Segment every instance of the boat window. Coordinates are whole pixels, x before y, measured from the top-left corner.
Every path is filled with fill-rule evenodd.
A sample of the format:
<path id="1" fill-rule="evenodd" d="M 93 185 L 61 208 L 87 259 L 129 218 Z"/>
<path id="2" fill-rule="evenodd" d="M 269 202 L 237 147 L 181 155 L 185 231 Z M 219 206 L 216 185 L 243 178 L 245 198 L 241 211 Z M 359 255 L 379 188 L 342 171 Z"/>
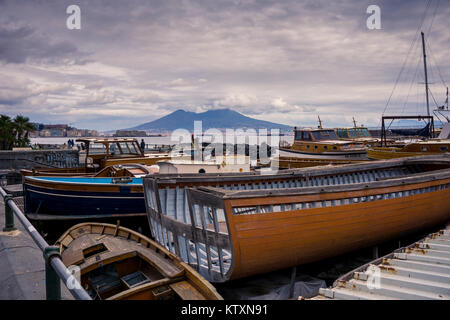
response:
<path id="1" fill-rule="evenodd" d="M 138 154 L 140 154 L 139 147 L 137 146 L 137 142 L 133 142 L 132 144 L 131 142 L 131 148 L 133 152 L 133 153 Z"/>
<path id="2" fill-rule="evenodd" d="M 341 138 L 348 138 L 348 134 L 346 129 L 337 129 L 336 131 L 338 136 Z"/>
<path id="3" fill-rule="evenodd" d="M 311 139 L 310 132 L 304 131 L 302 135 L 302 140 L 311 141 Z"/>
<path id="4" fill-rule="evenodd" d="M 312 140 L 309 131 L 296 131 L 296 133 L 295 140 L 304 141 L 310 141 Z"/>
<path id="5" fill-rule="evenodd" d="M 356 133 L 356 129 L 353 128 L 348 130 L 348 135 L 349 133 L 350 138 L 357 138 L 358 136 L 357 131 Z"/>
<path id="6" fill-rule="evenodd" d="M 133 145 L 132 143 L 125 142 L 121 142 L 120 141 L 119 146 L 120 144 L 121 154 L 134 154 L 132 155 L 140 154 Z"/>
<path id="7" fill-rule="evenodd" d="M 322 147 L 326 150 L 328 149 L 327 146 Z"/>
<path id="8" fill-rule="evenodd" d="M 370 133 L 367 128 L 357 128 L 359 137 L 371 137 Z"/>
<path id="9" fill-rule="evenodd" d="M 311 132 L 314 138 L 314 140 L 318 141 L 323 140 L 338 139 L 338 138 L 334 130 L 324 130 L 320 131 L 315 131 Z"/>
<path id="10" fill-rule="evenodd" d="M 426 146 L 422 146 L 421 149 L 422 152 L 424 152 L 428 151 L 428 147 Z"/>
<path id="11" fill-rule="evenodd" d="M 91 143 L 89 146 L 89 154 L 106 154 L 106 148 L 104 144 L 98 143 Z"/>

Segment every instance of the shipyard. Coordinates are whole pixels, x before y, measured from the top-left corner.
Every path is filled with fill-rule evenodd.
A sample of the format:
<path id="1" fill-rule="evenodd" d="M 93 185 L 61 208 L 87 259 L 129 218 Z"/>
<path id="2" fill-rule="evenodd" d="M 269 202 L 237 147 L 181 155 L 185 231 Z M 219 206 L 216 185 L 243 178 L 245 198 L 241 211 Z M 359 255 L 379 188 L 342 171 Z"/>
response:
<path id="1" fill-rule="evenodd" d="M 407 301 L 412 300 L 450 301 L 450 117 L 448 83 L 450 76 L 448 30 L 449 2 L 437 0 L 413 1 L 408 4 L 383 0 L 368 3 L 351 0 L 327 3 L 299 0 L 257 2 L 231 1 L 208 3 L 198 0 L 108 2 L 103 5 L 88 1 L 51 1 L 38 3 L 6 1 L 0 3 L 0 252 L 0 301 L 87 300 L 114 300 L 114 308 L 124 308 L 124 300 L 146 301 L 170 318 L 243 316 L 276 317 L 283 311 L 291 313 L 335 305 L 337 300 Z"/>

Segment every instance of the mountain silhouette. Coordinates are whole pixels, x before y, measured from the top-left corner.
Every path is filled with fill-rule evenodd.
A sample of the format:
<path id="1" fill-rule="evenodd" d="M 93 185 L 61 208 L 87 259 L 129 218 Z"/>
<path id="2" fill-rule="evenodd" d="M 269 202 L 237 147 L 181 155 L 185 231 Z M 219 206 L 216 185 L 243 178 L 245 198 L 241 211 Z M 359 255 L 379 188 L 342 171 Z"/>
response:
<path id="1" fill-rule="evenodd" d="M 235 111 L 228 109 L 217 109 L 199 113 L 191 112 L 182 110 L 178 110 L 170 114 L 156 120 L 142 124 L 125 130 L 163 131 L 172 131 L 178 129 L 186 129 L 190 131 L 194 130 L 194 121 L 202 121 L 202 131 L 206 130 L 210 128 L 225 129 L 225 128 L 236 129 L 271 129 L 280 129 L 280 131 L 289 131 L 293 129 L 291 126 L 265 121 L 254 119 L 243 115 Z"/>

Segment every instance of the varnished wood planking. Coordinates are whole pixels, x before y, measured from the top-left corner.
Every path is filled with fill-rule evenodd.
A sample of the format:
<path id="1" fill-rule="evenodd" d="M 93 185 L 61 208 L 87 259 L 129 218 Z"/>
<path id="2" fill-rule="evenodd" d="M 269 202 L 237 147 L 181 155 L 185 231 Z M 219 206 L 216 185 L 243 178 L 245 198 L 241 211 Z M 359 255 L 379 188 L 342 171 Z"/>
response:
<path id="1" fill-rule="evenodd" d="M 450 202 L 447 190 L 412 196 L 416 201 L 405 201 L 399 202 L 400 199 L 378 200 L 385 203 L 377 208 L 372 205 L 378 201 L 349 205 L 354 207 L 353 213 L 362 217 L 356 222 L 344 223 L 339 226 L 336 221 L 328 222 L 325 214 L 322 221 L 313 229 L 301 228 L 302 223 L 295 228 L 288 221 L 280 222 L 281 226 L 276 224 L 277 220 L 275 216 L 265 223 L 271 225 L 276 234 L 270 234 L 269 230 L 257 232 L 251 239 L 251 230 L 246 238 L 242 240 L 242 232 L 233 233 L 234 244 L 239 247 L 239 257 L 235 256 L 235 268 L 233 272 L 233 278 L 256 272 L 266 272 L 270 269 L 275 270 L 283 266 L 288 267 L 293 263 L 303 263 L 315 261 L 354 249 L 373 244 L 378 241 L 387 239 L 396 235 L 423 227 L 420 218 L 427 214 L 428 225 L 432 225 L 450 218 Z M 317 212 L 326 211 L 330 208 L 308 209 Z M 373 211 L 383 209 L 388 209 L 381 213 Z M 285 232 L 280 232 L 283 225 L 285 226 Z M 252 215 L 246 215 L 237 218 L 246 218 Z M 432 206 L 430 214 L 430 203 L 436 203 Z M 330 213 L 327 215 L 332 217 L 336 213 Z M 354 217 L 346 216 L 351 221 Z M 234 225 L 237 231 L 239 224 Z M 443 204 L 442 199 L 447 199 Z M 345 222 L 346 218 L 340 219 Z"/>
<path id="2" fill-rule="evenodd" d="M 440 190 L 442 191 L 433 192 L 398 198 L 358 203 L 321 208 L 301 209 L 290 211 L 249 214 L 247 215 L 233 215 L 228 218 L 235 224 L 235 229 L 242 235 L 248 230 L 274 229 L 278 225 L 289 224 L 294 230 L 296 225 L 304 228 L 305 224 L 314 223 L 325 221 L 331 222 L 328 224 L 333 226 L 335 222 L 343 219 L 352 219 L 357 216 L 361 215 L 361 208 L 372 208 L 378 212 L 374 213 L 370 211 L 364 214 L 376 214 L 375 218 L 383 217 L 383 212 L 389 212 L 395 214 L 393 204 L 397 208 L 403 204 L 409 207 L 412 201 L 418 205 L 423 204 L 429 208 L 430 204 L 433 208 L 437 203 L 430 203 L 432 199 L 442 197 L 444 199 L 450 195 L 450 190 Z"/>

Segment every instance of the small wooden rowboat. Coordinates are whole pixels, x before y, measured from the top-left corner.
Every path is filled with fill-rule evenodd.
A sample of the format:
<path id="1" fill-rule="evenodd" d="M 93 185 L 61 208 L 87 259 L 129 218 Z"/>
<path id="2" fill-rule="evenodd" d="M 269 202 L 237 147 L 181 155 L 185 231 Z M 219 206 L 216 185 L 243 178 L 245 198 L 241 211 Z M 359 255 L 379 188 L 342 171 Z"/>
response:
<path id="1" fill-rule="evenodd" d="M 195 268 L 209 281 L 222 282 L 317 261 L 379 243 L 398 236 L 450 220 L 450 155 L 395 159 L 330 167 L 317 167 L 294 170 L 276 175 L 262 176 L 240 175 L 191 177 L 175 176 L 150 176 L 143 179 L 147 211 L 153 237 L 162 245 Z"/>
<path id="2" fill-rule="evenodd" d="M 56 245 L 60 247 L 60 252 L 65 266 L 78 266 L 80 270 L 81 284 L 93 299 L 124 300 L 165 300 L 172 299 L 195 300 L 218 300 L 222 299 L 214 287 L 189 266 L 172 253 L 148 238 L 132 230 L 115 225 L 98 223 L 83 223 L 74 226 L 67 231 L 57 240 Z"/>

